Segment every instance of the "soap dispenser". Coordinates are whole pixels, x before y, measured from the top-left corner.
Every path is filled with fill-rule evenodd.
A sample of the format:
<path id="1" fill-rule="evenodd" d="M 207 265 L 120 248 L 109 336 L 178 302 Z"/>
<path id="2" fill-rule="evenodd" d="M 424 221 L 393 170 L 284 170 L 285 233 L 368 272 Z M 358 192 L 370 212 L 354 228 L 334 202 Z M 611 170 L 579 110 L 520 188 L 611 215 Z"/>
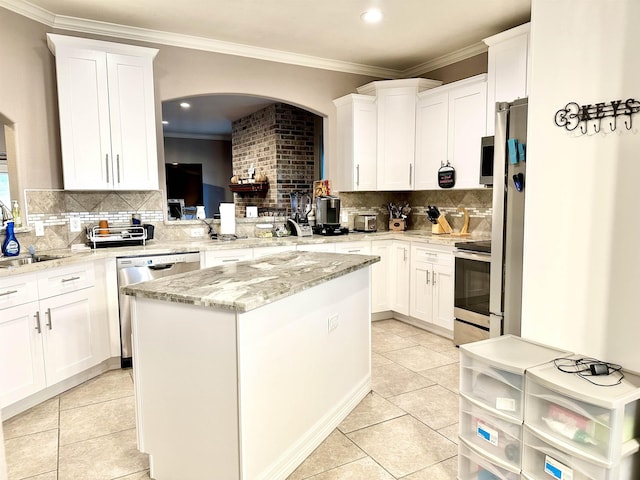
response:
<path id="1" fill-rule="evenodd" d="M 14 228 L 14 221 L 9 221 L 5 223 L 6 229 L 6 236 L 4 241 L 2 245 L 2 253 L 6 256 L 15 256 L 19 255 L 20 251 L 20 246 L 15 235 Z"/>

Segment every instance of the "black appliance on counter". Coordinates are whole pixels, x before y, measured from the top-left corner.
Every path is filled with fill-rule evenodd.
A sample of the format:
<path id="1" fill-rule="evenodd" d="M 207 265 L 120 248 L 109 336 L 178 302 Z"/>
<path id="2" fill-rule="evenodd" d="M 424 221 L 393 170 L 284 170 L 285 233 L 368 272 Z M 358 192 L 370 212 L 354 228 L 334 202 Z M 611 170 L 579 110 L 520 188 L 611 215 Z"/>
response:
<path id="1" fill-rule="evenodd" d="M 316 234 L 330 236 L 348 234 L 348 228 L 340 226 L 340 214 L 341 202 L 339 198 L 334 196 L 318 196 L 316 199 L 316 224 L 313 228 L 313 233 Z"/>

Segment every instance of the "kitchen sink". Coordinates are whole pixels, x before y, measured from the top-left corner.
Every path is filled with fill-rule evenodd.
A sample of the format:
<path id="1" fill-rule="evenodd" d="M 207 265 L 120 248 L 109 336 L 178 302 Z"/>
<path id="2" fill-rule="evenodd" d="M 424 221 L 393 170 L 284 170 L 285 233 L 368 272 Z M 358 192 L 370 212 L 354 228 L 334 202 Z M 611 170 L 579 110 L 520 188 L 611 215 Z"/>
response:
<path id="1" fill-rule="evenodd" d="M 35 263 L 43 262 L 60 259 L 65 257 L 58 256 L 44 255 L 34 255 L 34 256 L 5 259 L 0 260 L 0 268 L 8 268 L 21 266 L 30 264 Z"/>

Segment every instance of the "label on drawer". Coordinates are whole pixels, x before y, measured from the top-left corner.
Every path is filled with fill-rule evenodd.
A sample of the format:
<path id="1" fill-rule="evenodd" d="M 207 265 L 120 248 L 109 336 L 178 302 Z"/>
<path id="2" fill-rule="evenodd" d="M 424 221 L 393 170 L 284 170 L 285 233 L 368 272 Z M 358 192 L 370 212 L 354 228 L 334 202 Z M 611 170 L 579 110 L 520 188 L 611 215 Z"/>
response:
<path id="1" fill-rule="evenodd" d="M 498 431 L 486 425 L 481 422 L 478 422 L 476 432 L 477 432 L 477 436 L 483 439 L 493 445 L 498 447 Z"/>
<path id="2" fill-rule="evenodd" d="M 545 465 L 544 472 L 550 476 L 558 480 L 573 480 L 573 470 L 565 465 L 559 462 L 546 454 L 545 459 Z"/>
<path id="3" fill-rule="evenodd" d="M 516 410 L 516 402 L 514 399 L 510 398 L 501 397 L 497 397 L 496 400 L 496 409 L 504 411 L 510 411 L 512 412 Z"/>

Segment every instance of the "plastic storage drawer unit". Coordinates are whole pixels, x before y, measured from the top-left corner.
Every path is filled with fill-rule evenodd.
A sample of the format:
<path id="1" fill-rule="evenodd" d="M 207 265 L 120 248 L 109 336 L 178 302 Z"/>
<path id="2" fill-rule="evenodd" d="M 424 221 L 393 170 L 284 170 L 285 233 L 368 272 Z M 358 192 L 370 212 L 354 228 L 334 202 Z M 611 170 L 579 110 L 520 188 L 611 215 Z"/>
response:
<path id="1" fill-rule="evenodd" d="M 460 392 L 466 396 L 502 414 L 507 415 L 518 421 L 523 421 L 524 385 L 524 374 L 526 369 L 551 361 L 556 358 L 566 356 L 567 352 L 524 340 L 512 335 L 506 335 L 499 337 L 493 338 L 460 346 L 461 357 L 460 372 Z"/>
<path id="2" fill-rule="evenodd" d="M 548 480 L 552 479 L 563 480 L 638 480 L 640 476 L 640 454 L 636 453 L 623 458 L 619 463 L 612 465 L 607 465 L 597 462 L 592 462 L 580 457 L 569 454 L 556 448 L 525 426 L 523 445 L 523 463 L 522 470 L 523 478 L 531 480 Z"/>
<path id="3" fill-rule="evenodd" d="M 525 411 L 525 424 L 548 442 L 571 455 L 582 457 L 589 461 L 595 461 L 611 465 L 639 450 L 639 445 L 636 439 L 640 430 L 640 410 L 638 406 L 640 395 L 640 377 L 625 372 L 625 376 L 621 384 L 606 387 L 593 384 L 575 374 L 562 372 L 553 364 L 540 366 L 527 371 L 526 378 L 527 401 Z M 605 376 L 588 377 L 594 382 L 605 385 L 615 383 L 619 377 L 616 374 Z"/>
<path id="4" fill-rule="evenodd" d="M 505 463 L 517 470 L 521 469 L 522 424 L 506 416 L 501 417 L 470 400 L 462 395 L 460 405 L 460 437 L 469 444 L 477 448 L 488 458 L 501 463 Z"/>
<path id="5" fill-rule="evenodd" d="M 464 440 L 461 440 L 459 445 L 458 466 L 458 480 L 520 480 L 520 470 L 513 471 L 512 468 L 506 465 L 491 461 L 467 445 Z"/>

